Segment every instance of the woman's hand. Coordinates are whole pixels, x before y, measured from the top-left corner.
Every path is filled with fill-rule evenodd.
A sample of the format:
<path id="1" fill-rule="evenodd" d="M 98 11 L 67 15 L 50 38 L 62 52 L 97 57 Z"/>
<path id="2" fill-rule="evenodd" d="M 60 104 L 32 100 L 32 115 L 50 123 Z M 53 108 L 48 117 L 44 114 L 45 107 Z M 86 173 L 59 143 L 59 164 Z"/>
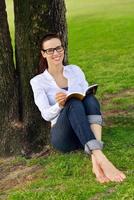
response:
<path id="1" fill-rule="evenodd" d="M 55 98 L 57 103 L 58 103 L 60 107 L 64 107 L 66 99 L 66 95 L 67 97 L 66 93 L 60 92 L 58 94 L 57 92 Z"/>

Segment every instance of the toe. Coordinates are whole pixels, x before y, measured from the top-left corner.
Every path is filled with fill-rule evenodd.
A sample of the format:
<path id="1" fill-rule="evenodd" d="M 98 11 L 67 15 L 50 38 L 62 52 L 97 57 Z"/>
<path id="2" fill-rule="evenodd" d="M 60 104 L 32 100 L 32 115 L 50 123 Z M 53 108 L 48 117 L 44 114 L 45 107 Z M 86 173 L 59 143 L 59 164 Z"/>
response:
<path id="1" fill-rule="evenodd" d="M 110 181 L 106 176 L 105 178 L 105 182 L 108 183 Z"/>
<path id="2" fill-rule="evenodd" d="M 114 178 L 115 182 L 122 182 L 123 180 L 123 179 L 120 175 L 116 175 Z"/>
<path id="3" fill-rule="evenodd" d="M 124 180 L 126 177 L 126 175 L 125 174 L 121 172 L 121 176 Z"/>
<path id="4" fill-rule="evenodd" d="M 103 178 L 102 177 L 98 177 L 96 178 L 98 182 L 103 183 L 105 182 Z"/>

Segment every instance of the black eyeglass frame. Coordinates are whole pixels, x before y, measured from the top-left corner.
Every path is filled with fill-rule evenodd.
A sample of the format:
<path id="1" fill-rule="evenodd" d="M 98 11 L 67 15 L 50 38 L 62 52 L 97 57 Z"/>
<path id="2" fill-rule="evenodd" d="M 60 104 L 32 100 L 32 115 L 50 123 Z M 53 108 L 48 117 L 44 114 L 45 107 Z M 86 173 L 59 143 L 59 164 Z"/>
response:
<path id="1" fill-rule="evenodd" d="M 63 45 L 59 45 L 61 46 L 58 46 L 54 48 L 45 49 L 41 49 L 43 52 L 48 54 L 49 55 L 55 54 L 54 53 L 55 50 L 59 53 L 63 51 L 64 51 L 64 49 Z M 52 53 L 48 53 L 48 49 L 49 50 L 52 49 Z M 61 47 L 63 48 L 59 51 L 58 51 L 57 47 L 58 48 Z"/>

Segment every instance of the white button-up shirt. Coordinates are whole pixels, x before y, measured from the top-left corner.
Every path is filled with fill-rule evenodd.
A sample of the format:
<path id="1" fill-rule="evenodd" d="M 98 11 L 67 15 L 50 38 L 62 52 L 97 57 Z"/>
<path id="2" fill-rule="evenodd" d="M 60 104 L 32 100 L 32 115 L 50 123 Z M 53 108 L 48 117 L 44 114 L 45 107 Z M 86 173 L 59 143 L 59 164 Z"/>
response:
<path id="1" fill-rule="evenodd" d="M 47 69 L 42 73 L 36 76 L 30 80 L 30 84 L 31 84 L 34 95 L 34 99 L 35 103 L 40 111 L 43 118 L 47 121 L 51 121 L 51 125 L 53 126 L 56 122 L 62 108 L 59 105 L 56 101 L 55 98 L 56 93 L 60 92 L 64 92 L 68 94 L 68 93 L 73 92 L 79 92 L 83 93 L 87 90 L 88 86 L 88 82 L 86 81 L 85 76 L 83 72 L 78 66 L 74 65 L 65 65 L 63 69 L 63 74 L 66 79 L 67 77 L 68 83 L 68 91 L 65 90 L 59 87 L 53 77 L 48 71 Z"/>

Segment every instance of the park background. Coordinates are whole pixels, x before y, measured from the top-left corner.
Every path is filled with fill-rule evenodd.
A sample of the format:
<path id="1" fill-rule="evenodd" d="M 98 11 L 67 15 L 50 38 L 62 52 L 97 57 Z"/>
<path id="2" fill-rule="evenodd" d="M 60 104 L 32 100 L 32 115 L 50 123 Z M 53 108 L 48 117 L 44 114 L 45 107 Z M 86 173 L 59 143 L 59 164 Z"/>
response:
<path id="1" fill-rule="evenodd" d="M 83 69 L 90 84 L 95 83 L 99 84 L 97 95 L 101 103 L 102 111 L 104 117 L 105 123 L 103 134 L 103 139 L 105 143 L 105 147 L 104 152 L 115 165 L 126 173 L 127 179 L 122 184 L 112 183 L 101 185 L 96 182 L 95 178 L 92 173 L 91 164 L 90 160 L 87 155 L 80 151 L 75 152 L 64 155 L 53 150 L 43 157 L 28 160 L 19 156 L 6 159 L 1 159 L 0 166 L 6 166 L 2 172 L 6 174 L 1 183 L 1 188 L 0 199 L 6 198 L 9 200 L 65 200 L 114 199 L 134 199 L 133 179 L 134 173 L 134 161 L 133 157 L 134 151 L 133 125 L 134 117 L 134 107 L 133 103 L 134 87 L 134 14 L 134 1 L 130 0 L 110 0 L 106 1 L 102 0 L 99 1 L 95 0 L 78 0 L 77 2 L 72 0 L 66 0 L 68 29 L 69 59 L 69 63 L 77 64 Z M 7 6 L 13 47 L 14 45 L 13 15 L 12 12 L 12 0 L 7 0 Z"/>

